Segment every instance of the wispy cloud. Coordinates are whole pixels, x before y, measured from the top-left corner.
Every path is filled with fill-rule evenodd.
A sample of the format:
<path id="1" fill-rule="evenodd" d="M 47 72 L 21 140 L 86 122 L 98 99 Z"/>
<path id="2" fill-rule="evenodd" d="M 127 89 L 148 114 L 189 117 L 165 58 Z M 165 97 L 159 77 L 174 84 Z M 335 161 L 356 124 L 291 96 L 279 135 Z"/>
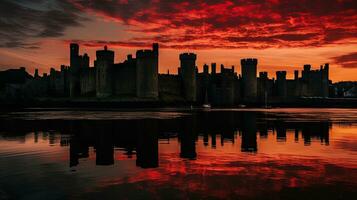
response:
<path id="1" fill-rule="evenodd" d="M 357 52 L 353 52 L 353 53 L 346 54 L 334 57 L 332 59 L 334 62 L 335 63 L 343 67 L 348 68 L 357 68 Z"/>
<path id="2" fill-rule="evenodd" d="M 0 3 L 0 47 L 7 48 L 27 48 L 31 49 L 38 48 L 40 43 L 38 42 L 33 42 L 33 40 L 52 37 L 58 37 L 63 35 L 66 28 L 73 26 L 80 26 L 81 21 L 86 20 L 85 18 L 80 15 L 82 13 L 75 7 L 66 1 L 53 0 L 49 1 L 38 0 L 34 1 L 30 5 L 23 1 L 19 0 L 2 0 Z"/>

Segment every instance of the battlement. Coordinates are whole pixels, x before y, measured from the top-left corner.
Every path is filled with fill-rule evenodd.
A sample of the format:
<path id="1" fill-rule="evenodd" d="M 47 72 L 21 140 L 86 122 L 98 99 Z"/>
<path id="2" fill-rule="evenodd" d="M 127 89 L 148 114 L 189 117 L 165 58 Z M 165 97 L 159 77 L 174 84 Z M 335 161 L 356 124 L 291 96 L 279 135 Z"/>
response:
<path id="1" fill-rule="evenodd" d="M 257 65 L 258 64 L 258 60 L 254 58 L 247 58 L 245 59 L 241 59 L 241 65 Z"/>
<path id="2" fill-rule="evenodd" d="M 136 53 L 136 58 L 144 58 L 151 57 L 155 56 L 155 54 L 153 50 L 146 49 L 144 50 L 138 50 Z"/>
<path id="3" fill-rule="evenodd" d="M 305 64 L 304 67 L 304 71 L 310 71 L 311 69 L 311 65 L 309 64 Z"/>
<path id="4" fill-rule="evenodd" d="M 114 51 L 106 49 L 102 50 L 100 50 L 96 51 L 96 55 L 98 56 L 99 55 L 114 55 Z"/>
<path id="5" fill-rule="evenodd" d="M 97 60 L 102 60 L 102 59 L 106 60 L 106 59 L 110 58 L 114 60 L 114 51 L 112 51 L 107 49 L 105 45 L 105 49 L 104 50 L 100 50 L 96 51 L 96 54 Z"/>
<path id="6" fill-rule="evenodd" d="M 285 71 L 277 71 L 276 73 L 277 79 L 286 79 L 287 72 Z"/>
<path id="7" fill-rule="evenodd" d="M 324 67 L 322 68 L 325 70 L 329 70 L 329 63 L 325 63 Z"/>
<path id="8" fill-rule="evenodd" d="M 206 74 L 210 73 L 209 72 L 209 66 L 206 64 L 204 64 L 203 68 L 203 72 Z"/>
<path id="9" fill-rule="evenodd" d="M 76 43 L 71 43 L 70 46 L 71 51 L 78 52 L 79 48 L 79 45 Z"/>
<path id="10" fill-rule="evenodd" d="M 262 78 L 267 79 L 268 77 L 268 72 L 259 72 L 259 77 Z"/>
<path id="11" fill-rule="evenodd" d="M 154 52 L 158 53 L 159 48 L 159 44 L 157 43 L 153 43 L 152 48 Z"/>
<path id="12" fill-rule="evenodd" d="M 183 53 L 181 54 L 180 55 L 180 60 L 196 60 L 197 59 L 197 55 L 193 53 Z"/>
<path id="13" fill-rule="evenodd" d="M 230 68 L 225 68 L 225 67 L 222 63 L 221 66 L 221 74 L 231 74 L 229 73 L 234 74 L 234 66 L 233 66 Z"/>
<path id="14" fill-rule="evenodd" d="M 127 56 L 127 61 L 131 61 L 132 60 L 132 56 L 133 55 L 129 54 Z"/>
<path id="15" fill-rule="evenodd" d="M 64 71 L 69 69 L 69 67 L 64 65 L 61 65 L 60 69 L 61 67 L 61 71 Z"/>

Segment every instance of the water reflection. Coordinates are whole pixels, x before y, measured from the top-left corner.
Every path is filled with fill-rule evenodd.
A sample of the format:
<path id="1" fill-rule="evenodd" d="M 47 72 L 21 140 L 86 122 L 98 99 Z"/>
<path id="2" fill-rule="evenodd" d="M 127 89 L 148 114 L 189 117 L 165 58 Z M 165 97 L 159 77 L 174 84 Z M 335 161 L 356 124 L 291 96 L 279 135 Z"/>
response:
<path id="1" fill-rule="evenodd" d="M 17 199 L 181 199 L 269 199 L 351 199 L 356 196 L 357 186 L 357 112 L 334 111 L 330 113 L 315 110 L 308 113 L 294 110 L 281 112 L 265 112 L 257 111 L 253 112 L 214 110 L 210 112 L 187 112 L 171 114 L 161 112 L 150 117 L 149 112 L 130 114 L 112 112 L 99 114 L 100 118 L 93 117 L 83 120 L 79 111 L 73 119 L 69 114 L 62 119 L 58 117 L 38 116 L 32 120 L 13 118 L 11 114 L 4 118 L 0 118 L 0 198 Z M 112 120 L 109 116 L 117 116 Z M 349 120 L 343 122 L 344 117 Z"/>
<path id="2" fill-rule="evenodd" d="M 200 154 L 196 148 L 199 137 L 202 137 L 203 146 L 207 148 L 216 149 L 218 138 L 220 146 L 227 144 L 235 144 L 235 140 L 238 136 L 240 140 L 240 152 L 256 153 L 259 152 L 258 138 L 263 141 L 272 137 L 276 137 L 275 143 L 285 143 L 287 139 L 287 134 L 291 132 L 294 136 L 294 141 L 298 144 L 302 138 L 304 146 L 311 145 L 312 140 L 318 141 L 323 145 L 329 145 L 329 132 L 333 123 L 329 121 L 315 121 L 302 123 L 298 121 L 290 121 L 289 118 L 282 119 L 267 120 L 266 113 L 252 112 L 197 112 L 197 113 L 174 119 L 154 119 L 122 120 L 79 120 L 67 121 L 57 120 L 42 122 L 44 121 L 21 121 L 21 126 L 13 125 L 20 122 L 17 120 L 7 120 L 1 127 L 4 132 L 0 135 L 6 140 L 14 140 L 26 142 L 26 135 L 30 132 L 34 132 L 34 143 L 38 142 L 41 136 L 38 132 L 42 132 L 42 139 L 47 138 L 50 145 L 59 142 L 61 146 L 69 146 L 69 166 L 72 167 L 79 165 L 81 159 L 85 159 L 89 157 L 89 149 L 92 147 L 95 153 L 95 164 L 101 166 L 112 165 L 115 163 L 114 150 L 117 149 L 124 151 L 127 158 L 131 158 L 135 155 L 137 167 L 146 168 L 154 168 L 159 167 L 159 140 L 170 141 L 177 137 L 180 145 L 180 150 L 179 157 L 184 159 L 195 160 Z M 60 141 L 56 141 L 55 134 L 61 134 Z"/>

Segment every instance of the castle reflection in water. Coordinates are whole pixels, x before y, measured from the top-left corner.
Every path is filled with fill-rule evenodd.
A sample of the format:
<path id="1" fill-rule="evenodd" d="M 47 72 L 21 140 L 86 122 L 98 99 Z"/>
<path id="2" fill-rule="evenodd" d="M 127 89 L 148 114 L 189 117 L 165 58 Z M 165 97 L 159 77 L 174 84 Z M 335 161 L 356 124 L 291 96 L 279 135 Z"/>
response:
<path id="1" fill-rule="evenodd" d="M 305 146 L 310 144 L 312 140 L 320 141 L 322 145 L 329 145 L 329 131 L 332 125 L 330 121 L 318 121 L 302 122 L 286 119 L 272 118 L 268 115 L 263 113 L 247 112 L 198 112 L 191 115 L 185 115 L 181 117 L 173 119 L 148 119 L 126 120 L 101 120 L 85 121 L 81 120 L 67 121 L 56 120 L 45 123 L 42 121 L 22 121 L 21 130 L 16 130 L 17 134 L 22 131 L 23 135 L 33 130 L 35 142 L 41 134 L 40 133 L 48 134 L 50 144 L 56 143 L 54 135 L 60 133 L 60 146 L 69 146 L 69 151 L 70 157 L 69 162 L 70 168 L 79 165 L 80 159 L 89 157 L 89 151 L 92 147 L 95 151 L 96 165 L 113 165 L 115 161 L 114 155 L 116 149 L 121 149 L 128 158 L 136 157 L 136 166 L 143 168 L 154 168 L 159 167 L 159 145 L 160 141 L 169 141 L 177 138 L 180 144 L 180 157 L 188 159 L 199 159 L 199 155 L 196 150 L 196 142 L 202 142 L 205 147 L 214 149 L 219 145 L 223 146 L 231 143 L 235 144 L 237 136 L 240 138 L 240 151 L 243 152 L 255 153 L 259 151 L 259 146 L 257 140 L 263 140 L 269 137 L 274 139 L 277 143 L 286 142 L 287 134 L 292 134 L 295 142 L 303 142 Z M 6 129 L 18 129 L 17 126 L 10 124 L 16 122 L 9 121 L 6 125 Z M 9 134 L 2 137 L 14 137 Z M 203 140 L 197 140 L 200 136 Z"/>

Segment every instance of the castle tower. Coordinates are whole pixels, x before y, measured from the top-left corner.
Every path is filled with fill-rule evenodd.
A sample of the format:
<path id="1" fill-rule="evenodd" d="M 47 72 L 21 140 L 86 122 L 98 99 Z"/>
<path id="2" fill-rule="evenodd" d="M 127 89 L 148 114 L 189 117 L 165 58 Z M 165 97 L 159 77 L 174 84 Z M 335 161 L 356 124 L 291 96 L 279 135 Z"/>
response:
<path id="1" fill-rule="evenodd" d="M 76 67 L 78 64 L 79 49 L 79 45 L 75 43 L 71 43 L 70 46 L 70 67 Z"/>
<path id="2" fill-rule="evenodd" d="M 294 80 L 297 81 L 298 81 L 299 77 L 299 71 L 298 70 L 294 70 Z"/>
<path id="3" fill-rule="evenodd" d="M 112 95 L 112 69 L 114 62 L 114 52 L 110 50 L 107 49 L 107 45 L 106 47 L 105 45 L 104 50 L 99 50 L 95 53 L 97 58 L 95 62 L 96 72 L 96 96 L 99 97 L 107 97 Z"/>
<path id="4" fill-rule="evenodd" d="M 197 58 L 196 54 L 192 53 L 182 53 L 184 54 L 180 54 L 180 64 L 181 74 L 183 85 L 183 90 L 184 96 L 187 101 L 192 101 L 192 102 L 196 101 L 196 58 Z"/>
<path id="5" fill-rule="evenodd" d="M 35 79 L 39 79 L 40 78 L 38 69 L 35 69 L 34 77 Z"/>
<path id="6" fill-rule="evenodd" d="M 322 97 L 328 97 L 329 95 L 329 64 L 327 63 L 323 66 L 322 71 Z"/>
<path id="7" fill-rule="evenodd" d="M 293 94 L 297 97 L 302 96 L 301 93 L 301 83 L 299 77 L 299 70 L 294 70 L 294 85 L 295 85 Z"/>
<path id="8" fill-rule="evenodd" d="M 277 95 L 282 98 L 286 98 L 287 96 L 287 86 L 286 75 L 286 71 L 277 71 L 276 73 L 277 79 L 276 81 Z"/>
<path id="9" fill-rule="evenodd" d="M 303 68 L 302 74 L 302 78 L 305 82 L 308 78 L 309 80 L 311 69 L 311 65 L 307 64 L 305 64 Z"/>
<path id="10" fill-rule="evenodd" d="M 268 78 L 268 72 L 259 72 L 259 78 L 263 80 L 267 80 Z"/>
<path id="11" fill-rule="evenodd" d="M 242 59 L 241 62 L 241 67 L 243 90 L 243 96 L 245 100 L 250 100 L 255 101 L 257 96 L 257 66 L 258 62 L 257 59 L 254 59 L 251 58 L 247 59 Z"/>
<path id="12" fill-rule="evenodd" d="M 204 64 L 203 69 L 203 73 L 207 75 L 209 72 L 209 66 L 206 64 Z"/>
<path id="13" fill-rule="evenodd" d="M 88 55 L 88 54 L 85 53 L 82 58 L 82 64 L 83 68 L 89 68 L 90 59 Z"/>
<path id="14" fill-rule="evenodd" d="M 81 60 L 79 54 L 79 45 L 74 43 L 71 43 L 70 46 L 70 88 L 69 86 L 70 93 L 70 97 L 74 97 L 79 96 L 80 92 L 80 82 L 79 78 L 80 74 L 80 70 Z"/>
<path id="15" fill-rule="evenodd" d="M 216 74 L 216 63 L 211 63 L 211 74 L 214 75 Z"/>
<path id="16" fill-rule="evenodd" d="M 153 50 L 140 50 L 136 52 L 136 68 L 137 74 L 136 78 L 137 90 L 137 97 L 142 98 L 152 98 L 157 99 L 158 97 L 158 65 L 159 47 L 157 43 L 154 43 L 152 49 Z"/>

